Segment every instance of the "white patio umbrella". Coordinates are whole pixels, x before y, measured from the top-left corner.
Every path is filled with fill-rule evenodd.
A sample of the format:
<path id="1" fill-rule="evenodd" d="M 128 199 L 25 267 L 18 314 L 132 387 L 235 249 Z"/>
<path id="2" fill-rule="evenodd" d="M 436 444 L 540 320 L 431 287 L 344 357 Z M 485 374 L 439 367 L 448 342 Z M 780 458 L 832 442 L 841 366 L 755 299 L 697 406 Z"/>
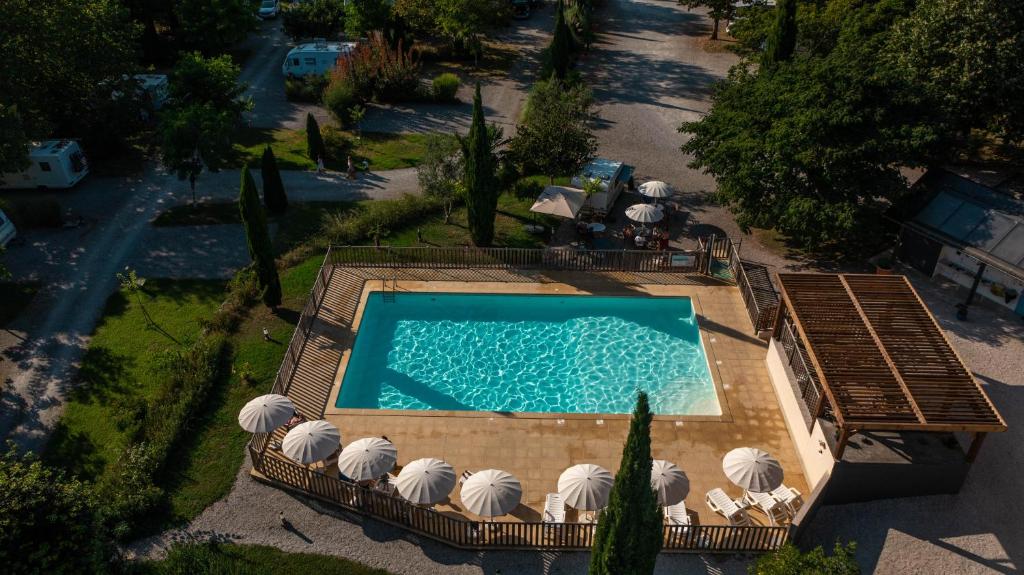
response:
<path id="1" fill-rule="evenodd" d="M 761 493 L 768 492 L 780 486 L 783 480 L 783 470 L 780 463 L 765 451 L 747 446 L 731 450 L 723 459 L 723 470 L 727 477 L 736 485 L 748 491 Z"/>
<path id="2" fill-rule="evenodd" d="M 663 460 L 654 460 L 652 464 L 651 485 L 657 494 L 658 502 L 664 506 L 674 505 L 684 500 L 689 490 L 689 481 L 684 472 L 676 464 Z"/>
<path id="3" fill-rule="evenodd" d="M 627 208 L 625 214 L 631 220 L 642 223 L 654 223 L 660 221 L 664 216 L 663 211 L 657 209 L 654 205 L 648 204 L 636 204 Z"/>
<path id="4" fill-rule="evenodd" d="M 639 186 L 639 190 L 642 195 L 652 198 L 664 198 L 671 197 L 674 193 L 671 187 L 667 183 L 660 181 L 649 181 Z"/>
<path id="5" fill-rule="evenodd" d="M 547 186 L 530 209 L 530 212 L 553 215 L 570 219 L 576 218 L 587 199 L 586 193 L 581 190 L 560 186 Z"/>
<path id="6" fill-rule="evenodd" d="M 393 469 L 397 460 L 397 449 L 391 442 L 379 437 L 371 437 L 357 440 L 344 447 L 338 458 L 338 467 L 341 473 L 354 481 L 364 481 L 376 479 Z"/>
<path id="7" fill-rule="evenodd" d="M 580 510 L 592 511 L 601 509 L 607 506 L 610 492 L 613 482 L 613 475 L 603 467 L 592 464 L 578 464 L 567 469 L 560 475 L 557 485 L 558 491 L 565 503 L 574 508 Z"/>
<path id="8" fill-rule="evenodd" d="M 285 436 L 282 442 L 282 452 L 288 457 L 293 460 L 306 465 L 325 459 L 333 453 L 340 446 L 341 436 L 339 430 L 325 420 L 314 420 L 297 425 Z"/>
<path id="9" fill-rule="evenodd" d="M 473 474 L 463 484 L 461 489 L 460 498 L 470 512 L 487 518 L 503 515 L 515 508 L 520 502 L 522 494 L 522 488 L 520 483 L 514 476 L 507 472 L 493 469 L 488 469 Z"/>
<path id="10" fill-rule="evenodd" d="M 455 470 L 451 465 L 439 459 L 433 458 L 425 458 L 415 460 L 404 466 L 394 482 L 399 493 L 407 500 L 416 504 L 434 504 L 444 500 L 455 486 L 456 480 Z"/>
<path id="11" fill-rule="evenodd" d="M 251 433 L 267 433 L 287 423 L 296 410 L 293 404 L 286 396 L 275 394 L 265 394 L 250 401 L 239 411 L 238 422 L 243 429 Z"/>

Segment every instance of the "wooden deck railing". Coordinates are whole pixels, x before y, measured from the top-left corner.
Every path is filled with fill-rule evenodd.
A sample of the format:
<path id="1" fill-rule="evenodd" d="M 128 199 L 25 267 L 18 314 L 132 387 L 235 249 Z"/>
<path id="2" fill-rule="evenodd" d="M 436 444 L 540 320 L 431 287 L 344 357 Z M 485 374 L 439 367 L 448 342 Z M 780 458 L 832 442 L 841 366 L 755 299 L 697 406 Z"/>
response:
<path id="1" fill-rule="evenodd" d="M 403 499 L 332 477 L 277 457 L 255 458 L 258 463 L 255 467 L 264 480 L 285 488 L 293 489 L 352 511 L 357 512 L 459 548 L 468 549 L 543 549 L 586 550 L 593 544 L 596 525 L 588 523 L 494 522 L 473 521 L 451 516 L 412 504 Z M 661 551 L 668 552 L 729 553 L 768 552 L 779 548 L 788 538 L 788 527 L 694 525 L 690 526 L 664 526 Z"/>

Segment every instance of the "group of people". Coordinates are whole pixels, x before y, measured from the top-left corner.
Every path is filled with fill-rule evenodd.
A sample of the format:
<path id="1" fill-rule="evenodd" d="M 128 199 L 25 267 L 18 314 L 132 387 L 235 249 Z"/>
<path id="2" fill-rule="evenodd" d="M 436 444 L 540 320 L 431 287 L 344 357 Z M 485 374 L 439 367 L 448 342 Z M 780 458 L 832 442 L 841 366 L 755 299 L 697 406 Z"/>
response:
<path id="1" fill-rule="evenodd" d="M 667 231 L 657 227 L 650 229 L 643 226 L 636 228 L 630 223 L 623 230 L 623 238 L 626 249 L 645 249 L 668 250 L 669 235 Z"/>
<path id="2" fill-rule="evenodd" d="M 357 170 L 351 155 L 349 155 L 347 159 L 347 177 L 350 181 L 356 179 Z M 326 171 L 323 156 L 317 156 L 317 173 L 322 174 Z"/>

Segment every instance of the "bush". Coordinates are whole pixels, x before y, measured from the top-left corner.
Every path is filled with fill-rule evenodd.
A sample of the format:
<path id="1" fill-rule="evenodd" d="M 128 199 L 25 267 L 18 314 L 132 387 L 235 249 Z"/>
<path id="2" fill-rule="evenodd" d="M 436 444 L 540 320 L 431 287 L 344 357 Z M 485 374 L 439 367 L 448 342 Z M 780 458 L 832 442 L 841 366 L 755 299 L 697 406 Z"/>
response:
<path id="1" fill-rule="evenodd" d="M 544 191 L 544 185 L 534 179 L 523 179 L 514 183 L 512 190 L 514 196 L 521 199 L 530 198 L 536 198 Z"/>
<path id="2" fill-rule="evenodd" d="M 361 101 L 354 80 L 347 76 L 337 76 L 333 74 L 323 96 L 323 104 L 341 125 L 348 125 L 350 117 L 349 110 Z"/>
<path id="3" fill-rule="evenodd" d="M 405 51 L 400 40 L 394 48 L 377 32 L 370 35 L 368 40 L 359 44 L 349 58 L 341 58 L 331 76 L 331 86 L 328 90 L 336 84 L 348 84 L 341 96 L 350 93 L 360 101 L 374 100 L 382 102 L 400 102 L 418 99 L 422 95 L 419 77 L 420 63 L 411 50 Z M 339 116 L 340 120 L 347 121 L 347 110 L 350 105 L 344 108 L 345 114 Z M 329 105 L 334 112 L 335 107 Z"/>
<path id="4" fill-rule="evenodd" d="M 286 34 L 296 41 L 306 38 L 336 38 L 344 28 L 345 20 L 345 5 L 344 0 L 313 0 L 309 2 L 292 2 L 282 12 L 282 25 Z"/>
<path id="5" fill-rule="evenodd" d="M 452 73 L 443 73 L 433 78 L 432 89 L 432 94 L 435 100 L 439 102 L 457 102 L 457 93 L 460 82 L 458 76 Z"/>
<path id="6" fill-rule="evenodd" d="M 380 200 L 368 204 L 355 211 L 344 214 L 330 214 L 325 217 L 322 230 L 331 243 L 343 245 L 358 245 L 372 238 L 374 234 L 386 235 L 387 231 L 405 227 L 422 220 L 426 216 L 436 213 L 441 209 L 441 203 L 436 199 L 418 196 L 407 195 L 397 200 Z"/>
<path id="7" fill-rule="evenodd" d="M 748 570 L 751 575 L 809 575 L 823 573 L 827 573 L 831 575 L 860 575 L 860 568 L 854 557 L 856 545 L 852 542 L 845 546 L 836 541 L 832 556 L 827 556 L 821 545 L 806 553 L 801 553 L 800 549 L 789 542 L 776 552 L 761 556 L 756 563 L 749 566 Z"/>
<path id="8" fill-rule="evenodd" d="M 289 101 L 311 103 L 319 103 L 323 100 L 325 91 L 329 81 L 327 75 L 311 75 L 298 78 L 285 78 L 285 89 L 286 97 Z"/>
<path id="9" fill-rule="evenodd" d="M 18 229 L 41 227 L 60 227 L 62 223 L 62 210 L 59 203 L 55 199 L 41 198 L 17 198 L 5 200 L 0 206 Z"/>

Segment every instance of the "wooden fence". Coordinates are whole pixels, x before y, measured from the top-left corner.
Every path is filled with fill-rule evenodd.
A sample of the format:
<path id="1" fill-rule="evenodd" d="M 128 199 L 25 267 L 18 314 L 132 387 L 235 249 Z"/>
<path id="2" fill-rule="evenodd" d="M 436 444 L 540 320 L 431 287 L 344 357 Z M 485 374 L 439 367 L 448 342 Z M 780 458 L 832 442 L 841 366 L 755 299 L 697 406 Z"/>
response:
<path id="1" fill-rule="evenodd" d="M 255 468 L 265 480 L 281 487 L 297 490 L 302 493 L 462 549 L 541 549 L 586 550 L 593 544 L 596 525 L 591 523 L 489 522 L 473 521 L 451 516 L 412 504 L 401 498 L 392 496 L 326 475 L 278 457 L 257 455 L 250 446 Z M 788 527 L 694 525 L 690 526 L 664 526 L 661 551 L 668 552 L 723 553 L 759 553 L 778 549 L 788 538 Z"/>
<path id="2" fill-rule="evenodd" d="M 516 248 L 437 247 L 337 246 L 331 249 L 327 264 L 351 267 L 430 268 L 435 269 L 528 269 L 570 271 L 607 271 L 696 273 L 701 272 L 704 255 L 699 250 L 689 251 L 595 250 L 567 248 L 548 248 L 538 249 Z"/>

